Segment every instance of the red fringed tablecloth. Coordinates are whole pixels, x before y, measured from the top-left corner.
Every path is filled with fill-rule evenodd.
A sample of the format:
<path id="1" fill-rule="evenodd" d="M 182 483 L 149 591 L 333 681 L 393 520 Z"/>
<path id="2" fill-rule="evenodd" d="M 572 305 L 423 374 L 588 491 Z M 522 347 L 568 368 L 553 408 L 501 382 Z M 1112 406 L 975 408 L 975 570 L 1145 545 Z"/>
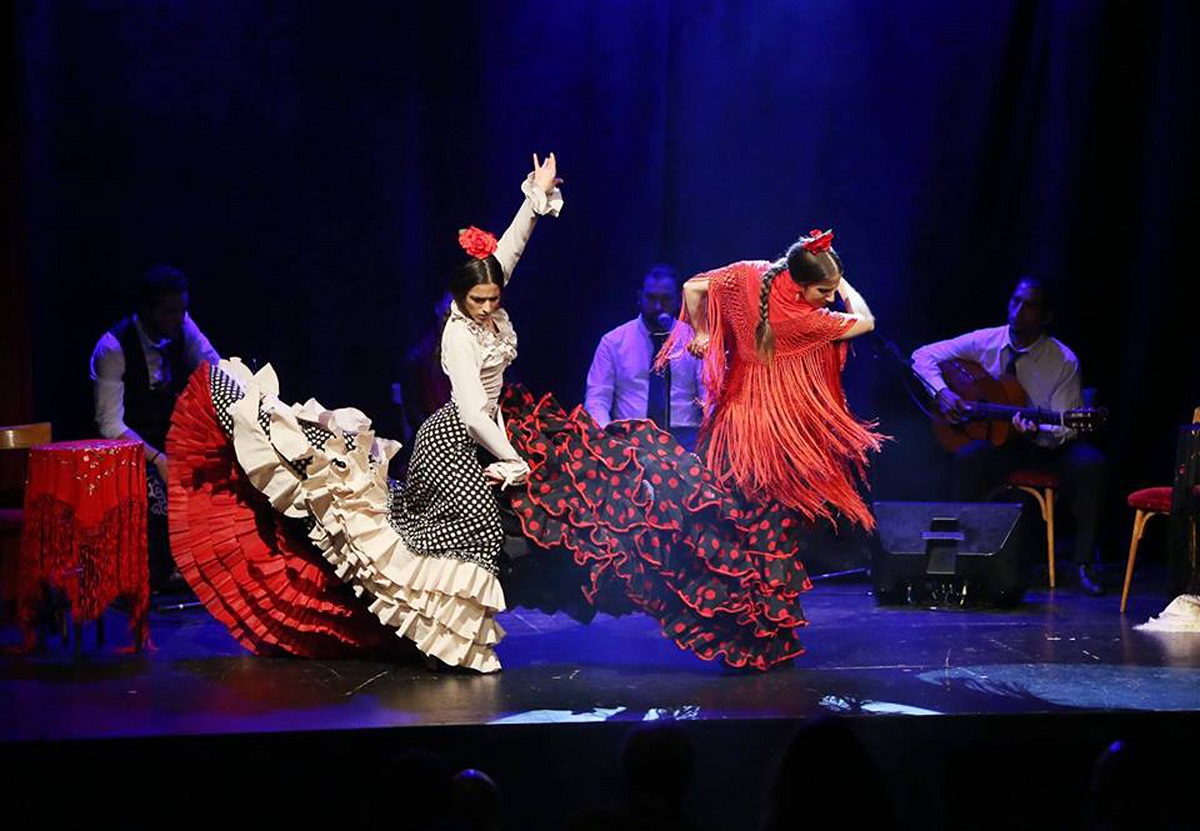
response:
<path id="1" fill-rule="evenodd" d="M 99 619 L 109 604 L 124 594 L 130 601 L 130 623 L 138 648 L 145 643 L 149 592 L 146 514 L 146 478 L 143 445 L 137 441 L 96 439 L 39 445 L 30 450 L 19 571 L 19 614 L 26 646 L 32 646 L 36 638 L 35 618 L 45 583 L 64 592 L 76 622 Z"/>

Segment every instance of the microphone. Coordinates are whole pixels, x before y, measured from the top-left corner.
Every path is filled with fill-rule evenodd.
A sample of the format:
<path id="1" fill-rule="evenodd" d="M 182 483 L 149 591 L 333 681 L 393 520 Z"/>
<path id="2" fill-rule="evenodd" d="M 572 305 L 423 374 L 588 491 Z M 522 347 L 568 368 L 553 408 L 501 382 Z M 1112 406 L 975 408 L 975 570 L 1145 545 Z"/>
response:
<path id="1" fill-rule="evenodd" d="M 668 332 L 671 330 L 674 320 L 670 315 L 664 312 L 661 312 L 657 315 L 656 319 L 658 330 L 664 332 Z"/>

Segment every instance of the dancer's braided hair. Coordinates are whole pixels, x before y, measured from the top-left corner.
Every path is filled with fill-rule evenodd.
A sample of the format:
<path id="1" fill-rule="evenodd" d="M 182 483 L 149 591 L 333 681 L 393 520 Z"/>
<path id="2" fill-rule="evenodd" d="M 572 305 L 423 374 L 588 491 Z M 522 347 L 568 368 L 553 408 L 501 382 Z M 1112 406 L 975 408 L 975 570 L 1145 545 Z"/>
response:
<path id="1" fill-rule="evenodd" d="M 769 321 L 769 298 L 772 284 L 776 277 L 787 269 L 787 258 L 775 261 L 762 275 L 759 302 L 759 320 L 755 335 L 756 341 L 756 350 L 760 360 L 769 361 L 775 352 L 775 337 L 773 329 Z"/>
<path id="2" fill-rule="evenodd" d="M 802 237 L 790 246 L 784 257 L 772 263 L 762 275 L 759 299 L 759 320 L 755 334 L 757 355 L 762 361 L 770 361 L 775 351 L 775 335 L 769 319 L 769 299 L 772 285 L 776 277 L 786 270 L 798 285 L 804 286 L 830 279 L 826 258 L 820 253 L 813 253 L 806 247 L 815 237 L 810 235 Z M 840 274 L 843 270 L 841 259 L 833 248 L 829 247 L 826 251 Z"/>

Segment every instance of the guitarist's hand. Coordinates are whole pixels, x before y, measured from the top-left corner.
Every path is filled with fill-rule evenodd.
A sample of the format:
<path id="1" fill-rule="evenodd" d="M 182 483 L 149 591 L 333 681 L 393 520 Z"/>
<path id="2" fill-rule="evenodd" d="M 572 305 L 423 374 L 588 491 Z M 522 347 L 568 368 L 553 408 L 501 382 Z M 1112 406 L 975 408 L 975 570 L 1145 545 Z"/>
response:
<path id="1" fill-rule="evenodd" d="M 1033 421 L 1022 418 L 1020 413 L 1014 413 L 1012 420 L 1013 427 L 1020 433 L 1025 434 L 1035 432 L 1039 429 L 1037 424 Z"/>
<path id="2" fill-rule="evenodd" d="M 966 404 L 962 398 L 948 388 L 944 388 L 937 393 L 937 401 L 944 416 L 952 423 L 957 423 L 963 420 L 966 414 Z"/>

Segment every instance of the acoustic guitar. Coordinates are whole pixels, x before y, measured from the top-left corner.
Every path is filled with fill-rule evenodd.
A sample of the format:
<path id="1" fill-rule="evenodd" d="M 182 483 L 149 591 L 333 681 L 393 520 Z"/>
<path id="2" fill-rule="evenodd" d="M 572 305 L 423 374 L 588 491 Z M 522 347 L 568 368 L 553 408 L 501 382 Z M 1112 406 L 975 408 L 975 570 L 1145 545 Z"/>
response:
<path id="1" fill-rule="evenodd" d="M 934 433 L 943 447 L 952 452 L 972 441 L 983 440 L 998 446 L 1003 445 L 1015 431 L 1011 419 L 1017 414 L 1032 423 L 1057 425 L 1085 433 L 1101 429 L 1107 421 L 1107 411 L 1102 408 L 1082 408 L 1059 412 L 1030 407 L 1028 396 L 1014 375 L 993 377 L 977 362 L 961 359 L 952 359 L 938 364 L 948 388 L 964 400 L 966 407 L 963 420 L 952 423 L 938 411 L 933 423 Z"/>

